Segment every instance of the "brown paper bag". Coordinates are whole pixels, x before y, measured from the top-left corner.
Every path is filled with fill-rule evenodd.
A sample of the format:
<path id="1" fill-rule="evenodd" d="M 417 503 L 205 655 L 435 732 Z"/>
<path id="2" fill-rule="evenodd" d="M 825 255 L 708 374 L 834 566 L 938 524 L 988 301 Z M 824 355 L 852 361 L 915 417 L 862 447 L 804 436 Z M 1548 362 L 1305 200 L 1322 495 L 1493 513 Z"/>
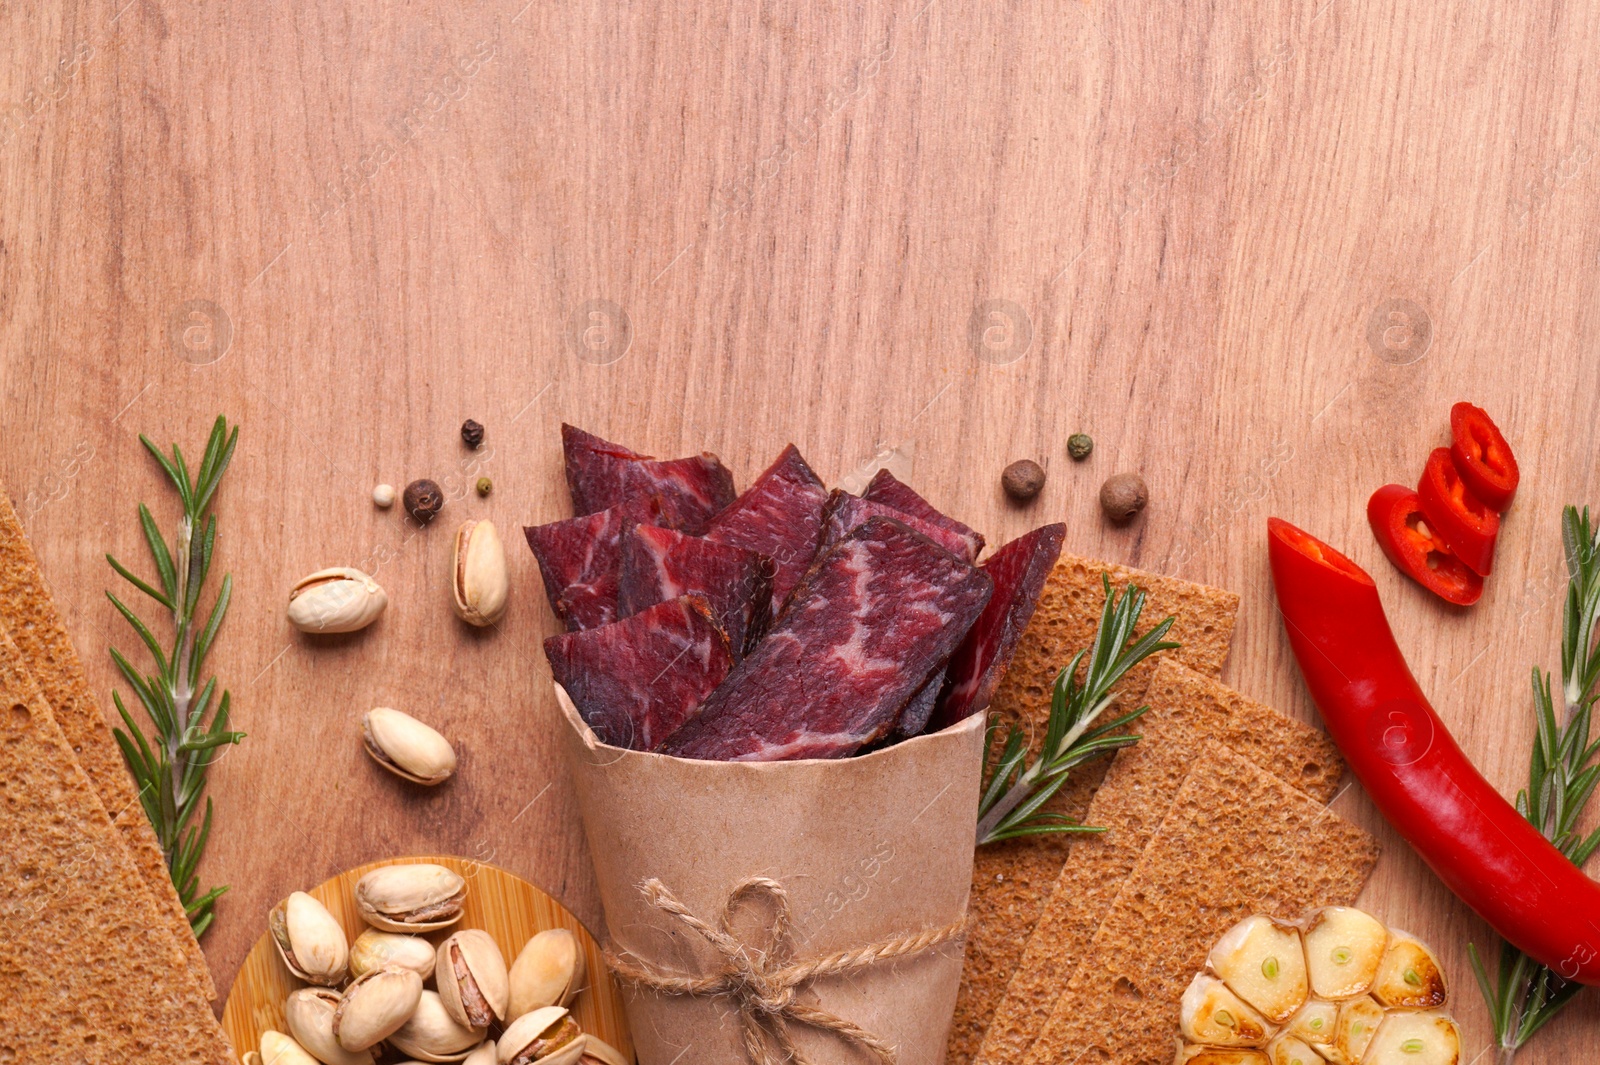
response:
<path id="1" fill-rule="evenodd" d="M 982 768 L 984 717 L 978 714 L 937 734 L 915 738 L 858 758 L 760 763 L 707 762 L 625 750 L 600 743 L 557 685 L 565 718 L 568 756 L 609 931 L 609 949 L 628 963 L 657 972 L 696 978 L 726 972 L 725 958 L 681 918 L 647 902 L 640 884 L 655 878 L 692 915 L 716 930 L 733 889 L 751 877 L 771 878 L 787 893 L 793 930 L 787 957 L 774 950 L 773 964 L 798 963 L 959 924 L 964 921 L 973 863 L 977 798 Z M 958 938 L 929 950 L 883 959 L 799 985 L 796 1002 L 849 1022 L 893 1049 L 899 1065 L 937 1065 L 942 1061 L 960 976 L 963 942 Z M 628 1018 L 641 1065 L 745 1065 L 750 1062 L 738 999 L 725 995 L 674 995 L 625 985 Z M 792 1018 L 784 1027 L 806 1059 L 820 1063 L 873 1063 L 874 1054 L 845 1038 Z M 774 900 L 751 896 L 735 907 L 730 933 L 758 964 L 766 961 Z"/>

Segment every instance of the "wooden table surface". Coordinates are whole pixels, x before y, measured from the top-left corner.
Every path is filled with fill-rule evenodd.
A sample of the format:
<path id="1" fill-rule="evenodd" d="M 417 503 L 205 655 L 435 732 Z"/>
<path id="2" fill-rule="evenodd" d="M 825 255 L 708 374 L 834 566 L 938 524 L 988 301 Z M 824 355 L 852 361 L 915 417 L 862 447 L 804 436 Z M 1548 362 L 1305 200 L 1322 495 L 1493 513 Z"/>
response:
<path id="1" fill-rule="evenodd" d="M 1300 521 L 1372 567 L 1415 670 L 1472 758 L 1506 794 L 1526 778 L 1532 664 L 1559 670 L 1559 506 L 1600 500 L 1596 463 L 1600 102 L 1595 79 L 1600 7 L 1398 0 L 961 4 L 938 0 L 705 6 L 613 3 L 439 5 L 356 0 L 225 6 L 168 0 L 0 1 L 0 364 L 6 408 L 0 466 L 106 704 L 115 679 L 105 648 L 135 643 L 104 597 L 107 550 L 144 563 L 134 508 L 143 499 L 169 524 L 175 511 L 136 435 L 198 448 L 218 412 L 244 426 L 220 500 L 220 560 L 238 589 L 212 661 L 249 736 L 212 774 L 218 821 L 204 876 L 233 885 L 205 946 L 225 989 L 274 900 L 353 864 L 408 851 L 487 857 L 549 889 L 592 923 L 599 917 L 538 644 L 555 626 L 517 527 L 567 515 L 556 428 L 563 419 L 660 456 L 715 450 L 745 484 L 790 440 L 834 483 L 893 450 L 926 494 L 1000 541 L 1046 519 L 1068 522 L 1068 549 L 1234 588 L 1245 597 L 1227 681 L 1312 721 L 1271 600 L 1262 541 L 1269 513 Z M 1483 602 L 1467 613 L 1442 609 L 1383 562 L 1364 523 L 1364 499 L 1381 482 L 1413 479 L 1463 396 L 1493 411 L 1517 447 L 1525 477 Z M 1388 851 L 1363 901 L 1440 948 L 1474 1058 L 1489 1039 L 1464 949 L 1489 934 L 1386 829 L 1358 787 L 1335 807 L 1382 835 Z M 438 723 L 463 751 L 457 780 L 420 795 L 377 771 L 359 751 L 357 715 L 385 703 Z M 340 563 L 368 568 L 390 591 L 389 614 L 361 636 L 317 642 L 291 632 L 282 605 L 295 577 Z M 515 599 L 498 631 L 467 631 L 447 607 L 451 529 L 467 516 L 495 519 L 510 547 Z M 372 485 L 435 477 L 452 496 L 439 523 L 420 532 L 368 502 Z M 1589 992 L 1519 1060 L 1573 1063 L 1600 1033 L 1600 995 Z M 1103 524 L 1094 497 L 1102 478 L 1132 469 L 1150 482 L 1151 506 L 1130 529 Z M 997 486 L 1002 465 L 1028 455 L 1049 467 L 1049 486 L 1031 509 L 1008 507 Z M 456 434 L 467 416 L 488 427 L 484 450 L 467 453 Z M 1075 466 L 1064 450 L 1076 430 L 1095 436 L 1094 457 Z M 487 501 L 469 492 L 479 474 L 496 484 Z"/>

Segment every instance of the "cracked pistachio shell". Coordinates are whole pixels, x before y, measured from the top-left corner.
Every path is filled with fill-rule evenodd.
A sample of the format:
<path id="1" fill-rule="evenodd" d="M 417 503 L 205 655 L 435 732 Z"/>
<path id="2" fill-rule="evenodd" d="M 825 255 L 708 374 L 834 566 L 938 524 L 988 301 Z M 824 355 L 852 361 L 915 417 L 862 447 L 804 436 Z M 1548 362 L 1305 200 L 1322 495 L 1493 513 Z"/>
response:
<path id="1" fill-rule="evenodd" d="M 328 910 L 315 898 L 304 892 L 293 892 L 269 913 L 269 930 L 280 956 L 294 975 L 312 984 L 332 986 L 342 981 L 346 973 L 348 950 L 344 929 Z"/>
<path id="2" fill-rule="evenodd" d="M 368 712 L 363 719 L 363 741 L 366 752 L 383 768 L 405 779 L 424 785 L 435 785 L 450 777 L 456 766 L 456 755 L 450 743 L 437 731 L 403 712 L 388 707 L 379 707 Z"/>
<path id="3" fill-rule="evenodd" d="M 494 940 L 484 930 L 466 929 L 453 934 L 440 943 L 436 957 L 435 982 L 444 1007 L 458 1023 L 471 1027 L 484 1027 L 506 1018 L 509 1001 L 508 973 L 503 956 Z"/>
<path id="4" fill-rule="evenodd" d="M 488 1039 L 472 1050 L 464 1060 L 462 1065 L 496 1065 L 496 1041 Z"/>
<path id="5" fill-rule="evenodd" d="M 485 1030 L 463 1026 L 450 1017 L 436 992 L 424 990 L 411 1018 L 388 1038 L 388 1044 L 400 1052 L 420 1060 L 430 1062 L 457 1062 L 463 1060 L 485 1037 Z"/>
<path id="6" fill-rule="evenodd" d="M 268 1029 L 262 1033 L 259 1042 L 259 1060 L 262 1065 L 317 1065 L 316 1059 L 291 1037 L 279 1031 Z"/>
<path id="7" fill-rule="evenodd" d="M 340 994 L 330 988 L 310 987 L 292 992 L 285 1001 L 284 1012 L 289 1029 L 294 1038 L 312 1057 L 326 1065 L 372 1065 L 373 1055 L 365 1051 L 350 1051 L 341 1046 L 334 1034 L 333 1025 L 336 1010 L 340 1002 Z"/>
<path id="8" fill-rule="evenodd" d="M 591 1033 L 585 1034 L 580 1059 L 583 1065 L 632 1065 L 631 1061 L 623 1056 L 620 1052 Z"/>
<path id="9" fill-rule="evenodd" d="M 434 946 L 421 937 L 369 928 L 361 934 L 351 946 L 349 953 L 349 972 L 354 979 L 370 971 L 386 967 L 411 969 L 425 981 L 433 975 L 436 952 Z"/>
<path id="10" fill-rule="evenodd" d="M 497 622 L 505 611 L 509 590 L 509 572 L 503 545 L 493 522 L 468 520 L 459 527 L 455 538 L 453 576 L 453 600 L 455 612 L 463 620 L 480 628 Z"/>
<path id="11" fill-rule="evenodd" d="M 568 1005 L 586 977 L 584 957 L 574 933 L 566 929 L 548 929 L 531 937 L 519 953 L 510 970 L 510 1017 L 515 1018 L 543 1007 Z"/>
<path id="12" fill-rule="evenodd" d="M 378 618 L 387 606 L 387 595 L 373 578 L 354 568 L 336 567 L 315 572 L 297 582 L 291 590 L 288 605 L 288 620 L 299 630 L 312 633 L 344 633 L 360 630 Z"/>
<path id="13" fill-rule="evenodd" d="M 353 982 L 346 989 L 333 1015 L 333 1033 L 342 1048 L 351 1051 L 364 1051 L 386 1038 L 408 1020 L 415 1011 L 423 989 L 421 976 L 408 968 L 380 968 L 368 972 Z"/>
<path id="14" fill-rule="evenodd" d="M 586 1042 L 582 1030 L 564 1007 L 551 1006 L 538 1009 L 519 1017 L 508 1025 L 497 1044 L 498 1065 L 575 1065 L 581 1060 Z"/>
<path id="15" fill-rule="evenodd" d="M 466 890 L 465 879 L 450 870 L 434 864 L 406 864 L 381 867 L 368 872 L 358 881 L 354 893 L 358 909 L 368 923 L 382 930 L 397 932 L 425 932 L 449 927 L 460 919 Z"/>

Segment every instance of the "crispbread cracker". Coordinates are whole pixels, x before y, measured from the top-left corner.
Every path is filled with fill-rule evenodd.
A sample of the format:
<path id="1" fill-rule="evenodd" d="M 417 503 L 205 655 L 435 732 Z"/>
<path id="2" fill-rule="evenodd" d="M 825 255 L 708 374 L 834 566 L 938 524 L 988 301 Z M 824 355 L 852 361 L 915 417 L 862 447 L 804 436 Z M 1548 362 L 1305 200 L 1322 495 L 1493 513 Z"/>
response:
<path id="1" fill-rule="evenodd" d="M 121 839 L 9 636 L 0 633 L 0 794 L 6 813 L 0 820 L 0 896 L 8 900 L 0 927 L 0 973 L 5 973 L 5 993 L 0 995 L 0 1060 L 23 1062 L 147 1062 L 230 1065 L 234 1059 L 226 1038 Z"/>
<path id="2" fill-rule="evenodd" d="M 1313 907 L 1353 903 L 1377 860 L 1377 841 L 1299 790 L 1216 742 L 1208 742 L 1194 763 L 1169 812 L 1116 897 L 1038 1039 L 1021 1060 L 1022 1065 L 1049 1065 L 1078 1059 L 1113 1065 L 1168 1065 L 1174 1054 L 1180 998 L 1217 938 L 1238 920 L 1257 912 L 1293 919 Z"/>
<path id="3" fill-rule="evenodd" d="M 1183 645 L 1168 654 L 1203 674 L 1217 675 L 1226 659 L 1239 602 L 1235 593 L 1064 553 L 1047 580 L 1036 611 L 997 690 L 991 710 L 1042 737 L 1048 716 L 1055 677 L 1077 652 L 1091 646 L 1105 600 L 1101 574 L 1108 574 L 1117 593 L 1131 582 L 1148 594 L 1139 629 L 1141 634 L 1170 615 L 1176 619 L 1168 637 Z M 1067 836 L 1047 835 L 978 848 L 969 910 L 975 918 L 947 1053 L 948 1065 L 966 1065 L 973 1060 L 988 1024 L 1022 958 L 1025 947 L 1069 853 Z M 1075 769 L 1072 781 L 1047 808 L 1080 821 L 1106 765 L 1095 763 Z M 1138 706 L 1156 663 L 1149 660 L 1130 672 L 1118 689 L 1123 710 Z"/>
<path id="4" fill-rule="evenodd" d="M 1107 831 L 1080 837 L 1074 843 L 1018 967 L 987 1030 L 977 1058 L 980 1065 L 1006 1065 L 1019 1061 L 1047 1022 L 1057 996 L 1075 970 L 1128 874 L 1133 870 L 1184 783 L 1189 769 L 1208 741 L 1217 741 L 1325 804 L 1334 796 L 1345 765 L 1333 743 L 1320 731 L 1292 719 L 1168 658 L 1156 667 L 1144 696 L 1151 709 L 1132 727 L 1143 737 L 1139 743 L 1118 753 L 1090 805 L 1084 820 Z"/>
<path id="5" fill-rule="evenodd" d="M 8 497 L 0 490 L 0 617 L 51 709 L 56 722 L 120 834 L 163 921 L 185 954 L 187 965 L 210 1000 L 217 996 L 209 971 L 172 883 L 161 848 L 138 800 L 138 794 L 88 682 L 81 663 L 59 615 L 36 558 Z"/>

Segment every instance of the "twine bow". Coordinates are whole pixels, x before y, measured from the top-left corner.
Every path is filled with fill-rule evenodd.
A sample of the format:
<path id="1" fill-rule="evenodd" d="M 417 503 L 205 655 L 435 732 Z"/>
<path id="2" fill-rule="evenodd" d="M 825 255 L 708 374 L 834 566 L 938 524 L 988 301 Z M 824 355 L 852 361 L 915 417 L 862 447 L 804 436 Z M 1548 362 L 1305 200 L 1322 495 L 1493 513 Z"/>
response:
<path id="1" fill-rule="evenodd" d="M 803 962 L 786 961 L 793 944 L 788 893 L 779 882 L 763 877 L 750 877 L 737 885 L 726 900 L 718 927 L 713 928 L 692 913 L 656 878 L 642 882 L 641 891 L 650 905 L 693 930 L 717 952 L 722 969 L 704 976 L 671 973 L 647 963 L 638 965 L 609 950 L 605 954 L 608 965 L 623 980 L 665 994 L 732 998 L 740 1016 L 744 1048 L 754 1065 L 809 1065 L 793 1041 L 788 1026 L 796 1022 L 828 1033 L 872 1053 L 884 1065 L 895 1065 L 895 1050 L 854 1023 L 796 999 L 797 990 L 814 979 L 859 971 L 880 961 L 919 954 L 963 937 L 966 922 L 889 939 Z M 739 904 L 760 894 L 772 900 L 776 911 L 767 948 L 753 951 L 731 933 L 731 920 Z"/>

